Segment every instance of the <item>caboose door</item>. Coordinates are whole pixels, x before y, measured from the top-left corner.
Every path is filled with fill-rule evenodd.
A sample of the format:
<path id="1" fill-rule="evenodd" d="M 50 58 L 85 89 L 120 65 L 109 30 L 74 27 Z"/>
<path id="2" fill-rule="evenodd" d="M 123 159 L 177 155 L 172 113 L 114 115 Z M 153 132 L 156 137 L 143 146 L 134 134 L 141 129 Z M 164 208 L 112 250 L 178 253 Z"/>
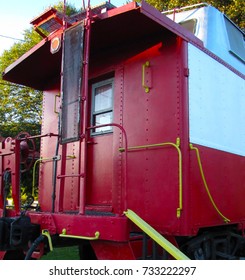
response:
<path id="1" fill-rule="evenodd" d="M 112 169 L 113 159 L 112 152 L 113 130 L 113 126 L 106 126 L 104 125 L 112 123 L 113 117 L 113 96 L 114 80 L 112 78 L 96 82 L 91 84 L 91 98 L 90 126 L 95 128 L 91 129 L 90 132 L 88 144 L 87 165 L 87 178 L 86 199 L 87 209 L 100 209 L 106 211 L 111 211 L 112 199 Z"/>

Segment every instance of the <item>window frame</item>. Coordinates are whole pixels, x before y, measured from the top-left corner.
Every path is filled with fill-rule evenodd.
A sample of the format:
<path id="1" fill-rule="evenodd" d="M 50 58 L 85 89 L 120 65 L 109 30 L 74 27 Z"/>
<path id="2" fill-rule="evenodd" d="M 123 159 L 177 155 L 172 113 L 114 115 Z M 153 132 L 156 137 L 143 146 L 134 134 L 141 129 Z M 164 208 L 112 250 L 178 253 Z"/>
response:
<path id="1" fill-rule="evenodd" d="M 92 127 L 95 126 L 96 126 L 95 121 L 95 117 L 98 115 L 105 113 L 110 113 L 111 111 L 112 117 L 113 120 L 114 94 L 114 78 L 110 78 L 108 79 L 102 80 L 98 82 L 92 84 L 91 89 L 92 93 L 92 97 L 91 116 L 91 120 L 90 122 Z M 95 110 L 95 99 L 96 89 L 103 86 L 107 85 L 110 84 L 111 84 L 112 90 L 112 94 L 111 107 L 105 108 L 107 109 L 103 109 L 96 111 Z M 113 131 L 113 127 L 110 128 L 110 129 L 103 131 L 95 131 L 95 129 L 92 129 L 91 132 L 91 136 L 103 135 L 105 134 L 112 133 Z M 107 126 L 103 127 L 104 128 Z"/>

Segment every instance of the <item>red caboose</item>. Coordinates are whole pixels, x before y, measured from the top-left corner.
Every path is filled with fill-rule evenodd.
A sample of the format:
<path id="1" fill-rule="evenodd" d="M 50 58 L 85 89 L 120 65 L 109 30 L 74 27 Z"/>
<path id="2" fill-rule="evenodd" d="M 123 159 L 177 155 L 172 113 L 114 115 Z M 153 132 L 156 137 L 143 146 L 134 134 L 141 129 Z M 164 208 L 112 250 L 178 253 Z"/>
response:
<path id="1" fill-rule="evenodd" d="M 198 21 L 176 23 L 144 2 L 139 6 L 134 2 L 116 9 L 109 3 L 69 18 L 64 26 L 57 10 L 51 9 L 31 22 L 40 34 L 43 29 L 51 33 L 13 64 L 8 67 L 3 75 L 3 79 L 43 91 L 43 109 L 42 134 L 35 136 L 24 135 L 15 139 L 8 138 L 0 144 L 1 183 L 0 188 L 0 249 L 8 254 L 38 258 L 45 252 L 45 236 L 56 245 L 79 244 L 81 258 L 113 259 L 168 258 L 168 254 L 163 253 L 160 247 L 177 259 L 193 258 L 198 259 L 230 259 L 244 257 L 245 195 L 245 170 L 244 81 L 244 58 L 240 53 L 239 47 L 227 52 L 232 58 L 226 61 L 194 34 L 198 28 Z M 20 190 L 20 164 L 29 159 L 22 154 L 29 149 L 25 146 L 37 138 L 41 139 L 41 158 L 36 161 L 39 166 L 38 207 L 22 210 L 19 194 Z M 11 183 L 14 207 L 6 207 L 5 187 Z M 236 34 L 245 35 L 229 21 L 226 25 L 231 24 Z M 215 12 L 213 7 L 203 7 Z"/>

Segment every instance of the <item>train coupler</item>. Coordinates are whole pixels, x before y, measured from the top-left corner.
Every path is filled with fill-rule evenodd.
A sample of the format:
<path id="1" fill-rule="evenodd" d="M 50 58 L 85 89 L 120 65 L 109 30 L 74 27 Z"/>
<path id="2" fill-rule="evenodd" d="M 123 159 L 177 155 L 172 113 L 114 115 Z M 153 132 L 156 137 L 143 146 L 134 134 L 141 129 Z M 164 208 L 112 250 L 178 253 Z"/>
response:
<path id="1" fill-rule="evenodd" d="M 20 216 L 18 217 L 4 217 L 0 218 L 0 251 L 16 250 L 19 249 L 27 250 L 29 246 L 29 243 L 34 241 L 40 234 L 40 226 L 36 224 L 32 224 L 29 216 Z"/>

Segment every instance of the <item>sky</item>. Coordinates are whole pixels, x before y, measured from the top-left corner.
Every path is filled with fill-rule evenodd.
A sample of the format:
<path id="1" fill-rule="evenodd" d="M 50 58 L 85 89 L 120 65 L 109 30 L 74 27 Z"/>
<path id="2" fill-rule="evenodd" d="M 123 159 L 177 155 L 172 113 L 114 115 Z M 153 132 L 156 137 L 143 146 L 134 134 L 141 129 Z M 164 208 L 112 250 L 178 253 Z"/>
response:
<path id="1" fill-rule="evenodd" d="M 43 12 L 45 9 L 56 4 L 60 0 L 0 0 L 0 56 L 4 50 L 8 50 L 15 42 L 18 42 L 18 40 L 13 40 L 12 38 L 19 39 L 23 39 L 23 31 L 31 27 L 30 22 L 33 19 Z M 79 10 L 83 4 L 83 0 L 67 0 L 66 2 L 73 5 Z M 118 7 L 124 5 L 127 0 L 111 0 L 111 3 Z M 105 2 L 105 0 L 90 0 L 91 6 L 94 6 L 99 4 Z M 12 37 L 10 38 L 6 38 L 7 37 Z M 87 2 L 87 0 L 84 1 Z"/>

